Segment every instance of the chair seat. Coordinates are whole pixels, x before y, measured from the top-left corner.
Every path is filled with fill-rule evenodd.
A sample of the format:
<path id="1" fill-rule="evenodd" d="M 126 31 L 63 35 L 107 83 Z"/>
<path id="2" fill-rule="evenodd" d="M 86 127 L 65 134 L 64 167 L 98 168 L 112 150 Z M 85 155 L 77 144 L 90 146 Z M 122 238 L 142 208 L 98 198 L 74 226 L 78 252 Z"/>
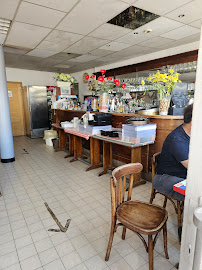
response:
<path id="1" fill-rule="evenodd" d="M 117 219 L 124 225 L 132 230 L 133 230 L 140 233 L 148 235 L 154 234 L 161 230 L 166 221 L 167 221 L 168 215 L 167 211 L 163 208 L 159 206 L 155 205 L 151 205 L 151 204 L 138 201 L 127 201 L 129 202 L 122 203 L 117 209 Z"/>

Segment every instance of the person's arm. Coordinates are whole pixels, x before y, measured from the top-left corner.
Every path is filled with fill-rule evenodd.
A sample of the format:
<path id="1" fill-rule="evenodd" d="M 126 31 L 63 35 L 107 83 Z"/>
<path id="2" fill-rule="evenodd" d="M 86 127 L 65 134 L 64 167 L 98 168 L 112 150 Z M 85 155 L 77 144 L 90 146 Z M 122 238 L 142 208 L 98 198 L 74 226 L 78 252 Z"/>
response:
<path id="1" fill-rule="evenodd" d="M 185 161 L 181 161 L 181 163 L 184 167 L 188 169 L 188 160 L 183 160 Z"/>

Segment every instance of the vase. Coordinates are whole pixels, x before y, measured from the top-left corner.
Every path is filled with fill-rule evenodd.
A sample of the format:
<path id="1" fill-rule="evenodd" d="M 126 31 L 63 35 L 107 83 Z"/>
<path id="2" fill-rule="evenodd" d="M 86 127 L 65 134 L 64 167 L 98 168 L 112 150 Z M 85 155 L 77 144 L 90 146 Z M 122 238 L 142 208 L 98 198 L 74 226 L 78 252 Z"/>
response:
<path id="1" fill-rule="evenodd" d="M 106 112 L 104 113 L 108 112 L 108 102 L 109 98 L 108 93 L 105 92 L 100 95 L 99 107 L 99 111 L 102 112 Z"/>
<path id="2" fill-rule="evenodd" d="M 57 81 L 57 86 L 60 87 L 66 87 L 64 88 L 69 87 L 71 86 L 71 82 Z"/>
<path id="3" fill-rule="evenodd" d="M 170 106 L 171 97 L 172 96 L 168 95 L 164 97 L 163 96 L 160 100 L 159 98 L 159 114 L 162 115 L 168 115 L 168 110 Z"/>

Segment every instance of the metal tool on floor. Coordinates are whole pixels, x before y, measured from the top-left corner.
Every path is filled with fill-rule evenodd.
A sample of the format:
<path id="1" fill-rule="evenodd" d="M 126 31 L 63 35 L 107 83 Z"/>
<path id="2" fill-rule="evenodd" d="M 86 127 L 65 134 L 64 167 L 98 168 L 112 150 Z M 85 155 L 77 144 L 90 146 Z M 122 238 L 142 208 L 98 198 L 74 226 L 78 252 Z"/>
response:
<path id="1" fill-rule="evenodd" d="M 70 224 L 71 219 L 68 219 L 66 223 L 65 227 L 63 227 L 55 215 L 46 202 L 44 203 L 47 209 L 56 223 L 60 229 L 48 229 L 48 231 L 58 232 L 62 231 L 60 232 L 66 232 Z"/>

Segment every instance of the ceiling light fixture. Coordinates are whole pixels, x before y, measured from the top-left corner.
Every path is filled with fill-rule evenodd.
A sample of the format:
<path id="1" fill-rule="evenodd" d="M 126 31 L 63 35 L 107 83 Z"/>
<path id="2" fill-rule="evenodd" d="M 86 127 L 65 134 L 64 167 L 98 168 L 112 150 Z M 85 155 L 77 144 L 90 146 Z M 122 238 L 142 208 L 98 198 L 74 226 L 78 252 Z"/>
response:
<path id="1" fill-rule="evenodd" d="M 185 16 L 186 15 L 182 14 L 177 16 L 179 17 L 180 18 L 181 18 Z"/>
<path id="2" fill-rule="evenodd" d="M 143 32 L 146 34 L 148 34 L 152 32 L 152 29 L 147 29 Z"/>
<path id="3" fill-rule="evenodd" d="M 7 34 L 11 23 L 11 21 L 8 21 L 10 20 L 0 18 L 0 34 Z"/>

